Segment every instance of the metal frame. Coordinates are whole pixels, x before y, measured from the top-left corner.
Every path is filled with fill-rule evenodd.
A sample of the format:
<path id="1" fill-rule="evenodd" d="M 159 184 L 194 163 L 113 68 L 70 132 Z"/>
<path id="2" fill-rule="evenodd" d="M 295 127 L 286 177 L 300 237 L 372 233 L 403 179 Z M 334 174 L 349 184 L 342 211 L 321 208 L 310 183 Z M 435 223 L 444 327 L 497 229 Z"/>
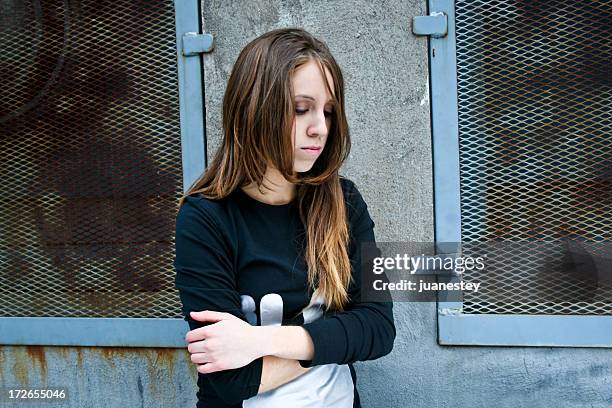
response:
<path id="1" fill-rule="evenodd" d="M 461 232 L 458 110 L 451 107 L 458 107 L 457 89 L 454 0 L 428 0 L 429 14 L 442 12 L 447 16 L 448 30 L 446 37 L 430 37 L 429 48 L 431 103 L 433 138 L 434 208 L 436 242 L 440 244 L 461 242 Z M 510 315 L 462 314 L 463 303 L 442 301 L 449 294 L 440 292 L 437 306 L 438 328 L 438 341 L 440 345 L 536 346 L 585 347 L 612 347 L 612 316 L 570 315 Z"/>
<path id="2" fill-rule="evenodd" d="M 182 158 L 183 170 L 183 188 L 186 192 L 192 184 L 202 174 L 206 167 L 206 144 L 204 124 L 203 77 L 203 67 L 201 54 L 184 53 L 182 49 L 183 45 L 183 36 L 188 33 L 200 33 L 202 28 L 199 1 L 195 0 L 174 0 L 176 16 L 176 32 L 179 90 Z"/>
<path id="3" fill-rule="evenodd" d="M 183 319 L 133 318 L 87 318 L 41 317 L 0 317 L 0 344 L 5 345 L 95 346 L 135 347 L 157 347 L 180 348 L 186 346 L 185 335 L 189 329 L 187 322 Z M 182 38 L 186 33 L 201 32 L 201 16 L 199 0 L 175 0 L 176 34 L 180 112 L 181 141 L 184 191 L 201 175 L 206 166 L 206 150 L 204 120 L 202 61 L 201 55 L 184 55 L 182 48 L 183 44 Z"/>
<path id="4" fill-rule="evenodd" d="M 5 317 L 0 319 L 0 339 L 2 344 L 19 345 L 77 346 L 152 347 L 186 347 L 185 336 L 188 330 L 188 324 L 182 319 L 130 318 L 75 318 L 53 317 Z"/>
<path id="5" fill-rule="evenodd" d="M 440 345 L 495 346 L 593 347 L 612 347 L 612 316 L 578 315 L 498 315 L 442 314 L 438 308 L 438 341 Z"/>

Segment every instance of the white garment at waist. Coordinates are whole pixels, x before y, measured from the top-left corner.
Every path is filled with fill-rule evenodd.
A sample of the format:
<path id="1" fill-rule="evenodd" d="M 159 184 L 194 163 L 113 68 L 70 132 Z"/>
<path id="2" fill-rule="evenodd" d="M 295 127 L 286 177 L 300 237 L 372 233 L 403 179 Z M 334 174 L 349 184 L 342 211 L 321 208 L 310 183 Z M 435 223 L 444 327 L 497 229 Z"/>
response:
<path id="1" fill-rule="evenodd" d="M 348 365 L 327 364 L 312 367 L 306 373 L 295 379 L 272 390 L 262 393 L 243 401 L 243 407 L 252 408 L 321 408 L 325 407 L 344 408 L 353 408 L 354 386 Z"/>

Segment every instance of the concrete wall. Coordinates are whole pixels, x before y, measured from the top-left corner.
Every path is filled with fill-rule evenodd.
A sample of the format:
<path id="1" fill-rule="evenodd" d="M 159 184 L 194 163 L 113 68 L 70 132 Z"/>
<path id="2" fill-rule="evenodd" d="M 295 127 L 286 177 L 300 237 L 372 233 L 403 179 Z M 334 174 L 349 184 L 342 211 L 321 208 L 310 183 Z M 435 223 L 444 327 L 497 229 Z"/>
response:
<path id="1" fill-rule="evenodd" d="M 342 173 L 356 182 L 368 203 L 376 225 L 377 238 L 382 241 L 428 241 L 433 239 L 432 175 L 426 39 L 412 36 L 410 26 L 412 16 L 425 14 L 425 1 L 335 1 L 309 0 L 261 1 L 203 1 L 204 30 L 215 36 L 216 50 L 205 57 L 206 115 L 210 154 L 218 146 L 220 138 L 220 103 L 229 73 L 239 51 L 249 40 L 270 29 L 289 26 L 302 26 L 327 42 L 343 69 L 346 78 L 348 114 L 354 146 Z M 359 389 L 364 407 L 612 407 L 612 349 L 594 349 L 499 347 L 442 347 L 438 345 L 435 304 L 421 303 L 395 304 L 395 317 L 398 334 L 393 353 L 376 361 L 356 364 Z M 195 407 L 196 378 L 186 350 L 76 348 L 62 347 L 1 347 L 0 352 L 0 387 L 66 387 L 70 398 L 64 403 L 45 403 L 46 407 Z M 0 406 L 19 407 L 28 405 L 9 403 L 0 399 Z"/>

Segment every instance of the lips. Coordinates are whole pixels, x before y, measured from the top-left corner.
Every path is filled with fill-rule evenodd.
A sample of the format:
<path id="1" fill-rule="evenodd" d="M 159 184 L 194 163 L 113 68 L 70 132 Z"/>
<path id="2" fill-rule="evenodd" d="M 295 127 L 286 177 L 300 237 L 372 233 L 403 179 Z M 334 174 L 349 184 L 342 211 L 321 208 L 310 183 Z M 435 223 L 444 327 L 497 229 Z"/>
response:
<path id="1" fill-rule="evenodd" d="M 301 150 L 305 152 L 307 154 L 313 156 L 318 156 L 322 150 L 322 147 L 320 146 L 305 146 L 307 147 L 302 147 Z"/>

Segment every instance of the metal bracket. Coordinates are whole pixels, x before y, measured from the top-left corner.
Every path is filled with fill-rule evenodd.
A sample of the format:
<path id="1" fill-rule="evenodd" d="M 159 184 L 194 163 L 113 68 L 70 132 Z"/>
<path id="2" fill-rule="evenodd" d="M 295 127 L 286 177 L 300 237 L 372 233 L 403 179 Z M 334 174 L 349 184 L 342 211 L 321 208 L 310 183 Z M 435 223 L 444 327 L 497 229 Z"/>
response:
<path id="1" fill-rule="evenodd" d="M 426 16 L 417 16 L 413 17 L 412 31 L 416 35 L 422 36 L 429 35 L 436 38 L 441 38 L 446 36 L 448 31 L 448 22 L 447 15 L 442 12 L 433 12 Z"/>
<path id="2" fill-rule="evenodd" d="M 201 53 L 207 53 L 212 51 L 214 47 L 214 37 L 210 34 L 201 34 L 194 32 L 186 32 L 182 37 L 182 52 L 184 56 L 193 56 L 198 55 Z"/>

